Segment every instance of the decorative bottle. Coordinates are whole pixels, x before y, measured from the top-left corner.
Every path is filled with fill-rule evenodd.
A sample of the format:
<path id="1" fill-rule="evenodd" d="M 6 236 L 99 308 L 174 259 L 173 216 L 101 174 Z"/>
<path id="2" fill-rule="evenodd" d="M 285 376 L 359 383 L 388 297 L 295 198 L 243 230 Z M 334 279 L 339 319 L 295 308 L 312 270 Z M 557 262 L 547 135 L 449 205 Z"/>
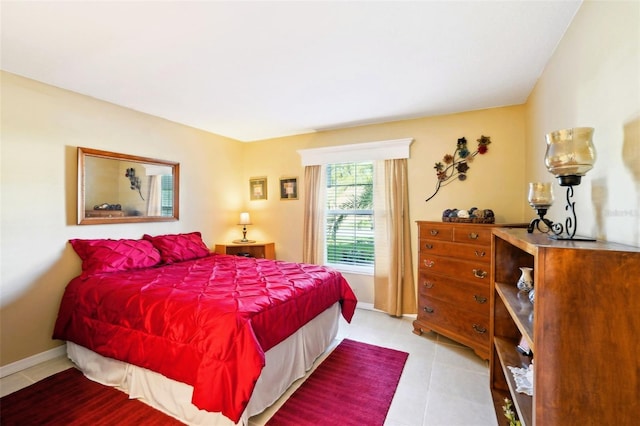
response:
<path id="1" fill-rule="evenodd" d="M 533 268 L 529 267 L 520 267 L 521 275 L 517 283 L 517 287 L 519 291 L 524 292 L 530 292 L 533 288 L 533 281 L 532 274 Z"/>

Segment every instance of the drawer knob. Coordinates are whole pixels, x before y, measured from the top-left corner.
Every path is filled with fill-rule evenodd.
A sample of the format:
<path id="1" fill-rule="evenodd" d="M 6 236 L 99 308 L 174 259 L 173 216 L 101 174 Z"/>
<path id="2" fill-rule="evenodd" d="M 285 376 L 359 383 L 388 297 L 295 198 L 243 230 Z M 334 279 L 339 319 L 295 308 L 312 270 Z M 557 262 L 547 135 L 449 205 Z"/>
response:
<path id="1" fill-rule="evenodd" d="M 480 269 L 473 269 L 473 273 L 475 277 L 482 279 L 486 277 L 487 276 L 487 272 Z"/>
<path id="2" fill-rule="evenodd" d="M 430 314 L 434 312 L 434 309 L 430 307 L 427 306 L 423 308 L 424 312 L 429 313 L 430 313 Z"/>
<path id="3" fill-rule="evenodd" d="M 479 238 L 479 234 L 472 232 L 473 233 L 469 233 L 468 236 L 471 239 L 475 240 Z"/>
<path id="4" fill-rule="evenodd" d="M 488 298 L 477 295 L 474 295 L 474 298 L 477 303 L 482 304 L 486 303 Z"/>
<path id="5" fill-rule="evenodd" d="M 485 251 L 481 251 L 475 250 L 475 255 L 478 257 L 483 257 L 487 254 L 486 253 Z"/>
<path id="6" fill-rule="evenodd" d="M 486 333 L 487 329 L 484 327 L 480 326 L 476 324 L 473 324 L 473 328 L 477 333 L 482 334 Z"/>
<path id="7" fill-rule="evenodd" d="M 424 283 L 424 287 L 428 289 L 429 289 L 433 288 L 434 284 L 434 283 L 428 280 L 427 279 Z"/>
<path id="8" fill-rule="evenodd" d="M 426 243 L 425 246 L 426 249 L 432 249 L 433 247 L 433 245 L 428 243 Z"/>
<path id="9" fill-rule="evenodd" d="M 431 229 L 433 230 L 430 230 L 430 234 L 433 236 L 434 236 L 438 235 L 439 231 L 435 229 Z"/>
<path id="10" fill-rule="evenodd" d="M 424 262 L 423 262 L 426 267 L 430 268 L 434 266 L 435 262 L 432 260 L 425 259 Z"/>

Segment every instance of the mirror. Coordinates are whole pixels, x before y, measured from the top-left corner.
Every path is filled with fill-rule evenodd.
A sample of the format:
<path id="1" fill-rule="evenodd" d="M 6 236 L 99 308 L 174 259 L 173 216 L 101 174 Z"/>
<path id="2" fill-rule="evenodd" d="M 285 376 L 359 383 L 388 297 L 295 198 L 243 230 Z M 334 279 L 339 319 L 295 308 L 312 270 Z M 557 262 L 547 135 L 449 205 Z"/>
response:
<path id="1" fill-rule="evenodd" d="M 174 221 L 179 220 L 179 163 L 104 151 L 78 147 L 78 224 L 93 224 Z"/>

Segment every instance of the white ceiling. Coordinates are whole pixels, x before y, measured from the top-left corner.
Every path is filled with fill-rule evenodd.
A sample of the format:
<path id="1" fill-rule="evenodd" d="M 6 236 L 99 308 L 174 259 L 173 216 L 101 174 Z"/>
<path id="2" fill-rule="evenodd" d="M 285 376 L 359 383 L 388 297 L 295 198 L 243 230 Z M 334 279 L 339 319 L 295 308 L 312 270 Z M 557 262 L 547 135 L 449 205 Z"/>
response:
<path id="1" fill-rule="evenodd" d="M 28 2 L 1 1 L 1 68 L 6 71 L 123 106 L 239 140 L 248 141 L 351 126 L 524 103 L 580 5 L 581 1 L 332 1 L 254 2 L 238 1 L 112 1 Z"/>

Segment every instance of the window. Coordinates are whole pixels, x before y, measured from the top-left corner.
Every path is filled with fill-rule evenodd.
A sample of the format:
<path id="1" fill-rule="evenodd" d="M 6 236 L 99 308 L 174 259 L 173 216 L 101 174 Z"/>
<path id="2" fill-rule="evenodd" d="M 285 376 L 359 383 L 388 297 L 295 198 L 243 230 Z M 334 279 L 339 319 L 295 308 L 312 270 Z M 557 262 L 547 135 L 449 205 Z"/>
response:
<path id="1" fill-rule="evenodd" d="M 161 216 L 173 216 L 173 175 L 162 175 L 161 178 L 161 211 L 160 209 Z"/>
<path id="2" fill-rule="evenodd" d="M 325 254 L 327 263 L 334 266 L 354 270 L 372 272 L 374 263 L 374 235 L 373 192 L 374 166 L 373 162 L 350 162 L 326 164 L 326 201 Z"/>
<path id="3" fill-rule="evenodd" d="M 380 267 L 374 271 L 375 261 L 384 262 L 382 256 L 390 250 L 384 247 L 388 242 L 385 181 L 385 160 L 408 159 L 413 138 L 400 139 L 342 145 L 299 150 L 302 164 L 305 168 L 305 187 L 313 195 L 305 198 L 305 211 L 310 213 L 305 217 L 303 260 L 309 263 L 329 264 L 341 271 L 372 275 L 381 271 Z"/>

